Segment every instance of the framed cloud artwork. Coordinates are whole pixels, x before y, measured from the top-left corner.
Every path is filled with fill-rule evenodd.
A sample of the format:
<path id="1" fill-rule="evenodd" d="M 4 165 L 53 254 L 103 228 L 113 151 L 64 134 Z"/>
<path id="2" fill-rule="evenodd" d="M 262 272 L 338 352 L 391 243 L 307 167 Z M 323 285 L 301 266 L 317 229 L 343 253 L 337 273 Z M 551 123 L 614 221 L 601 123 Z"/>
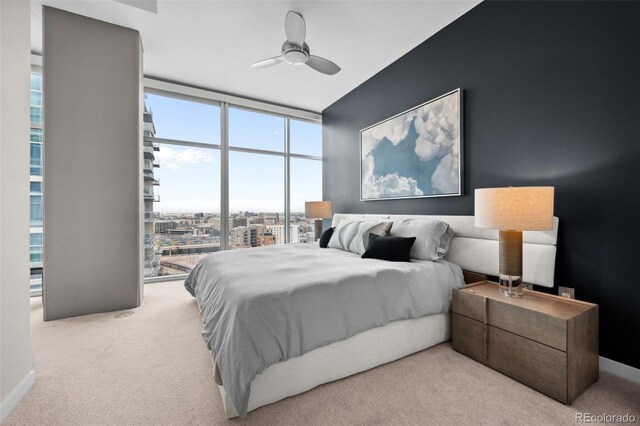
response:
<path id="1" fill-rule="evenodd" d="M 361 165 L 361 201 L 462 195 L 462 92 L 460 88 L 364 129 L 360 133 Z"/>

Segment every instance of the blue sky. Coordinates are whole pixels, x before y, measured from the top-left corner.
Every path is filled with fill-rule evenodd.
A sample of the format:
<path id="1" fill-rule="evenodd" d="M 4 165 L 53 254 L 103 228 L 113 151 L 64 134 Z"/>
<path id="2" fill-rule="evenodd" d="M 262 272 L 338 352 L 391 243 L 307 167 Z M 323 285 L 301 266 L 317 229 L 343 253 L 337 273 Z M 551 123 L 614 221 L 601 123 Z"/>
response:
<path id="1" fill-rule="evenodd" d="M 198 148 L 163 144 L 155 155 L 161 166 L 155 169 L 155 174 L 160 183 L 155 189 L 161 200 L 153 209 L 162 213 L 220 212 L 220 151 L 216 149 Z M 284 212 L 284 157 L 230 151 L 229 157 L 229 204 L 231 213 L 243 210 L 259 212 Z M 157 137 L 220 144 L 220 133 L 219 106 L 148 94 L 146 98 L 147 106 L 152 110 Z M 229 108 L 229 144 L 233 146 L 279 151 L 284 151 L 284 118 L 235 108 Z M 304 201 L 322 200 L 322 163 L 318 161 L 291 158 L 291 212 L 304 211 Z M 321 125 L 292 120 L 290 127 L 292 153 L 322 156 Z"/>

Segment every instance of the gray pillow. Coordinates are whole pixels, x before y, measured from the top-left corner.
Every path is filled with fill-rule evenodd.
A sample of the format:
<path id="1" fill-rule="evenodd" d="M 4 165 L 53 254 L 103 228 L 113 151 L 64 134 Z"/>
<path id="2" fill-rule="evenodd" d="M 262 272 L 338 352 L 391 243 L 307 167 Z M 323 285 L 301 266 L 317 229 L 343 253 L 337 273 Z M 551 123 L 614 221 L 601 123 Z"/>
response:
<path id="1" fill-rule="evenodd" d="M 436 261 L 442 259 L 448 250 L 451 238 L 453 237 L 453 230 L 449 231 L 449 224 L 436 219 L 414 219 L 410 218 L 396 221 L 393 222 L 393 228 L 390 234 L 391 236 L 408 237 L 416 236 L 416 240 L 411 249 L 411 258 L 425 260 Z"/>
<path id="2" fill-rule="evenodd" d="M 386 236 L 391 228 L 392 222 L 375 222 L 356 220 L 345 220 L 339 222 L 328 244 L 328 248 L 334 248 L 352 252 L 361 255 L 366 251 L 369 239 L 369 235 L 373 233 L 377 235 Z"/>

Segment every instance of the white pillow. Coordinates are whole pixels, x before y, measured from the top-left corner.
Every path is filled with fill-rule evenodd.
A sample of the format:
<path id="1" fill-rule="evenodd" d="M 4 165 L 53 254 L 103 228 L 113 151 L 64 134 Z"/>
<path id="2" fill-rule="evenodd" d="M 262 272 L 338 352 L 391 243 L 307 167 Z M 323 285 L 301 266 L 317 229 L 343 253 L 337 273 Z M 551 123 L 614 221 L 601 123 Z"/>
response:
<path id="1" fill-rule="evenodd" d="M 383 236 L 387 235 L 392 224 L 391 222 L 376 222 L 357 220 L 345 220 L 340 221 L 335 229 L 329 242 L 327 247 L 348 251 L 362 255 L 366 250 L 368 245 L 369 235 L 372 233 Z"/>
<path id="2" fill-rule="evenodd" d="M 436 219 L 411 219 L 394 220 L 392 230 L 390 236 L 409 237 L 416 237 L 416 240 L 411 250 L 410 257 L 416 259 L 436 261 L 443 258 L 448 250 L 450 242 L 453 236 L 453 230 L 449 231 L 449 224 Z"/>
<path id="3" fill-rule="evenodd" d="M 439 258 L 443 260 L 449 250 L 450 245 L 451 241 L 455 235 L 455 232 L 453 228 L 447 224 L 447 230 L 440 240 L 440 244 L 437 249 Z"/>

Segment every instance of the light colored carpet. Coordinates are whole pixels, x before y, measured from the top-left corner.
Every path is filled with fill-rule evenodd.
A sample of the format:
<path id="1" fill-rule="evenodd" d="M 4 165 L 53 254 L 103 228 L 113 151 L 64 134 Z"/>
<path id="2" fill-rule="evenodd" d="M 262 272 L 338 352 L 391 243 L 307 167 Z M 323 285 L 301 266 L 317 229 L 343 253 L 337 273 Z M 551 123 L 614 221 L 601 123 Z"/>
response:
<path id="1" fill-rule="evenodd" d="M 640 423 L 640 386 L 605 374 L 570 406 L 563 405 L 456 352 L 446 343 L 363 373 L 332 383 L 252 412 L 245 419 L 224 420 L 220 396 L 214 384 L 209 354 L 200 336 L 201 323 L 196 302 L 184 290 L 181 281 L 146 285 L 144 302 L 140 308 L 117 313 L 106 313 L 43 323 L 41 299 L 32 299 L 33 346 L 37 376 L 36 384 L 6 421 L 6 425 L 123 425 L 128 424 L 180 425 L 251 424 L 269 425 L 424 424 L 487 424 L 575 424 L 575 413 L 614 414 L 632 413 Z"/>

